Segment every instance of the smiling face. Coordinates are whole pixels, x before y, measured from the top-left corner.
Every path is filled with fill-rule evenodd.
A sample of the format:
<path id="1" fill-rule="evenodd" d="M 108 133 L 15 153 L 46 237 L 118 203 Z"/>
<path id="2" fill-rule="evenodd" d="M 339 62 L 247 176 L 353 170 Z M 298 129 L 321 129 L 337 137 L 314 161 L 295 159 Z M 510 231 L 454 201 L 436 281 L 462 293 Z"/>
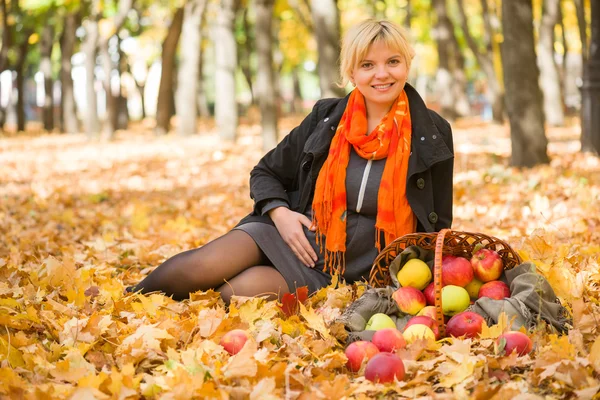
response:
<path id="1" fill-rule="evenodd" d="M 393 103 L 403 90 L 408 76 L 408 67 L 404 57 L 399 51 L 391 48 L 382 41 L 378 40 L 371 44 L 364 59 L 358 61 L 354 67 L 350 77 L 351 81 L 364 96 L 368 114 L 379 117 L 381 116 L 373 114 L 385 114 L 391 107 Z"/>

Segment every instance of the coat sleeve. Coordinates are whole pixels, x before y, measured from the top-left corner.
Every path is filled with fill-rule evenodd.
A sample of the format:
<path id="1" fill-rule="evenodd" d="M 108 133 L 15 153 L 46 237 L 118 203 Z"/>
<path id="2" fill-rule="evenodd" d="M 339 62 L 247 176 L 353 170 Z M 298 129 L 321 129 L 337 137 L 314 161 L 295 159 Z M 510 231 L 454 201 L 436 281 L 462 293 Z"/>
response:
<path id="1" fill-rule="evenodd" d="M 262 205 L 264 205 L 266 200 L 280 200 L 290 204 L 287 192 L 295 190 L 292 186 L 296 177 L 306 141 L 314 130 L 318 120 L 319 101 L 315 105 L 310 113 L 299 126 L 295 128 L 272 150 L 265 155 L 252 170 L 250 174 L 250 196 L 254 201 L 254 213 L 260 214 Z"/>
<path id="2" fill-rule="evenodd" d="M 435 225 L 435 230 L 438 231 L 444 228 L 451 228 L 453 217 L 453 178 L 454 156 L 446 161 L 436 164 L 432 169 L 432 176 L 434 192 L 434 209 L 438 215 L 438 219 Z M 436 113 L 432 113 L 433 121 L 442 135 L 445 142 L 451 153 L 454 155 L 452 131 L 450 124 L 444 119 Z"/>

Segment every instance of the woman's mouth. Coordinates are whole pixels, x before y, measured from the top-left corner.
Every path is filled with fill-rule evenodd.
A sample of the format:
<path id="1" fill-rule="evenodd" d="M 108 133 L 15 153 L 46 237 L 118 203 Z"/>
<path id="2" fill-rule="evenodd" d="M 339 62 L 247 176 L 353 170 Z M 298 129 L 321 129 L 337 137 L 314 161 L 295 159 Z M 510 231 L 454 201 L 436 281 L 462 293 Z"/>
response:
<path id="1" fill-rule="evenodd" d="M 376 90 L 381 91 L 385 91 L 389 89 L 395 83 L 390 83 L 386 84 L 376 85 L 371 86 Z"/>

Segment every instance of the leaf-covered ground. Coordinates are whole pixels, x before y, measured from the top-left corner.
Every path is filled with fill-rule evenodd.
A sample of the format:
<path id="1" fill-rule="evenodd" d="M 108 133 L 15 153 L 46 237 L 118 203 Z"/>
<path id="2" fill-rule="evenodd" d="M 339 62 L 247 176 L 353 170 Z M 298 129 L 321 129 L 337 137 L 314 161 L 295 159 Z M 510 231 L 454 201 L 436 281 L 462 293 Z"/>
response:
<path id="1" fill-rule="evenodd" d="M 401 353 L 407 368 L 406 380 L 397 384 L 373 384 L 346 371 L 339 324 L 330 324 L 362 290 L 341 284 L 321 290 L 296 315 L 287 318 L 273 300 L 237 298 L 227 310 L 215 292 L 197 292 L 190 301 L 176 302 L 161 295 L 123 295 L 124 287 L 139 280 L 169 256 L 200 245 L 228 231 L 251 207 L 247 185 L 249 169 L 261 157 L 258 126 L 245 125 L 236 147 L 221 143 L 212 133 L 183 139 L 173 136 L 158 138 L 143 132 L 121 132 L 114 143 L 88 142 L 83 136 L 47 136 L 0 138 L 0 398 L 91 399 L 163 398 L 168 399 L 207 398 L 293 399 L 400 398 L 591 399 L 600 390 L 600 295 L 600 159 L 578 153 L 577 128 L 554 129 L 549 132 L 551 164 L 523 171 L 507 167 L 510 144 L 507 128 L 471 123 L 455 124 L 455 229 L 486 233 L 506 240 L 526 259 L 533 260 L 574 317 L 568 335 L 557 336 L 541 325 L 533 332 L 534 352 L 523 357 L 497 355 L 493 344 L 504 325 L 493 326 L 481 340 L 446 339 L 428 347 L 418 344 Z M 253 338 L 241 352 L 231 357 L 218 343 L 224 333 L 236 327 L 248 330 Z"/>

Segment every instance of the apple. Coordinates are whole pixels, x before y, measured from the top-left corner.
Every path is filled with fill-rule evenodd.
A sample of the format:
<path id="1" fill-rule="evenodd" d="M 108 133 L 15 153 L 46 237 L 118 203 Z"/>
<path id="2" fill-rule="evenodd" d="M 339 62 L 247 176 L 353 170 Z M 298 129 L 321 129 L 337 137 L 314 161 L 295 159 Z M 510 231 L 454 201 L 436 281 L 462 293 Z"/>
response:
<path id="1" fill-rule="evenodd" d="M 474 300 L 478 298 L 479 296 L 479 292 L 480 288 L 483 284 L 483 282 L 476 278 L 473 278 L 473 280 L 465 286 L 465 288 L 469 294 L 471 299 Z"/>
<path id="2" fill-rule="evenodd" d="M 375 332 L 371 340 L 372 343 L 382 352 L 393 352 L 397 349 L 401 349 L 406 346 L 406 342 L 402 334 L 398 329 L 394 328 L 385 328 Z"/>
<path id="3" fill-rule="evenodd" d="M 465 310 L 469 307 L 470 303 L 470 298 L 468 292 L 462 287 L 453 285 L 449 285 L 442 288 L 442 310 L 444 314 L 449 316 L 453 316 Z"/>
<path id="4" fill-rule="evenodd" d="M 435 306 L 426 306 L 417 313 L 417 316 L 427 316 L 435 320 L 437 319 L 437 315 Z"/>
<path id="5" fill-rule="evenodd" d="M 348 360 L 346 365 L 349 370 L 353 372 L 358 372 L 364 360 L 369 360 L 376 354 L 380 352 L 376 345 L 370 342 L 366 341 L 356 341 L 349 344 L 345 351 L 345 354 Z"/>
<path id="6" fill-rule="evenodd" d="M 402 287 L 413 287 L 419 290 L 423 290 L 428 285 L 432 278 L 432 274 L 428 265 L 423 261 L 419 259 L 411 259 L 406 262 L 401 270 L 397 274 L 398 281 Z"/>
<path id="7" fill-rule="evenodd" d="M 475 277 L 483 282 L 487 282 L 497 280 L 501 276 L 504 269 L 504 262 L 498 253 L 493 250 L 484 248 L 475 252 L 471 258 L 471 262 Z"/>
<path id="8" fill-rule="evenodd" d="M 420 310 L 426 306 L 426 299 L 423 293 L 419 290 L 415 288 L 409 286 L 407 287 L 402 287 L 398 289 L 392 294 L 392 298 L 396 301 L 401 311 L 407 314 L 416 315 Z"/>
<path id="9" fill-rule="evenodd" d="M 473 268 L 470 262 L 466 258 L 447 255 L 442 258 L 442 286 L 453 285 L 463 287 L 473 280 Z"/>
<path id="10" fill-rule="evenodd" d="M 428 316 L 414 316 L 408 321 L 404 329 L 406 330 L 409 327 L 416 324 L 421 324 L 426 326 L 430 328 L 433 332 L 435 336 L 436 340 L 440 338 L 440 335 L 437 322 L 436 320 Z"/>
<path id="11" fill-rule="evenodd" d="M 393 382 L 395 379 L 400 380 L 404 380 L 405 371 L 403 362 L 397 355 L 390 353 L 378 353 L 370 359 L 367 363 L 364 374 L 365 378 L 372 382 L 379 383 L 384 383 Z"/>
<path id="12" fill-rule="evenodd" d="M 435 341 L 436 337 L 435 333 L 427 326 L 422 324 L 413 324 L 404 330 L 403 335 L 407 343 L 411 344 L 412 343 L 417 340 L 430 340 Z"/>
<path id="13" fill-rule="evenodd" d="M 481 287 L 479 291 L 479 298 L 487 297 L 498 300 L 501 300 L 510 296 L 511 295 L 509 287 L 504 282 L 500 281 L 491 281 L 484 283 Z"/>
<path id="14" fill-rule="evenodd" d="M 435 304 L 435 287 L 434 282 L 432 282 L 423 290 L 423 294 L 425 295 L 426 300 L 426 304 L 429 306 L 434 306 Z"/>
<path id="15" fill-rule="evenodd" d="M 446 325 L 446 333 L 451 336 L 456 337 L 460 337 L 464 336 L 468 338 L 472 338 L 477 336 L 481 333 L 483 325 L 485 321 L 482 316 L 474 312 L 469 311 L 465 311 L 452 316 Z"/>
<path id="16" fill-rule="evenodd" d="M 229 354 L 234 355 L 238 353 L 243 347 L 246 342 L 249 338 L 249 336 L 247 332 L 241 329 L 234 329 L 228 332 L 220 339 L 220 344 Z"/>
<path id="17" fill-rule="evenodd" d="M 365 330 L 378 330 L 386 328 L 396 328 L 395 322 L 387 315 L 383 313 L 376 313 L 369 319 L 366 326 Z"/>
<path id="18" fill-rule="evenodd" d="M 533 345 L 531 339 L 525 334 L 519 331 L 508 331 L 499 336 L 496 341 L 500 351 L 503 350 L 506 355 L 510 355 L 514 350 L 521 356 L 529 353 L 532 349 Z"/>

